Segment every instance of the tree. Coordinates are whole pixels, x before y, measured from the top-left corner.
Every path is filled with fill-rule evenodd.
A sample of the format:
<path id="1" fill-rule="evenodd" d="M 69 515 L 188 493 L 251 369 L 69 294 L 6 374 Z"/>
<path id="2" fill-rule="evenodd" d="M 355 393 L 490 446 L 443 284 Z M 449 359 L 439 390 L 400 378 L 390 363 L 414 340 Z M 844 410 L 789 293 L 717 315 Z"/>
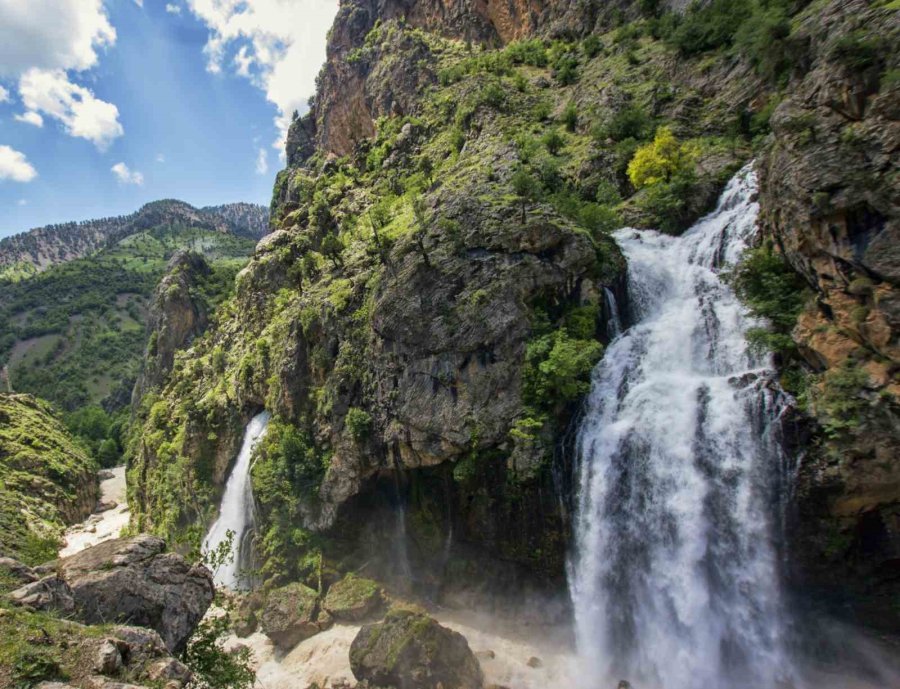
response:
<path id="1" fill-rule="evenodd" d="M 627 172 L 630 180 L 636 189 L 671 181 L 676 177 L 692 173 L 695 154 L 690 146 L 680 143 L 669 127 L 659 127 L 652 143 L 639 147 L 628 166 Z"/>
<path id="2" fill-rule="evenodd" d="M 538 181 L 524 168 L 520 168 L 513 176 L 511 180 L 514 192 L 519 198 L 521 204 L 522 216 L 522 223 L 526 223 L 526 208 L 528 203 L 536 201 L 540 197 L 541 187 Z"/>
<path id="3" fill-rule="evenodd" d="M 552 129 L 545 134 L 542 138 L 542 142 L 545 146 L 551 155 L 557 155 L 564 145 L 566 140 L 562 136 L 556 129 Z"/>
<path id="4" fill-rule="evenodd" d="M 423 196 L 417 196 L 413 201 L 413 211 L 415 223 L 415 228 L 413 236 L 414 240 L 419 251 L 422 256 L 426 266 L 430 267 L 428 255 L 424 244 L 428 226 L 425 200 Z"/>

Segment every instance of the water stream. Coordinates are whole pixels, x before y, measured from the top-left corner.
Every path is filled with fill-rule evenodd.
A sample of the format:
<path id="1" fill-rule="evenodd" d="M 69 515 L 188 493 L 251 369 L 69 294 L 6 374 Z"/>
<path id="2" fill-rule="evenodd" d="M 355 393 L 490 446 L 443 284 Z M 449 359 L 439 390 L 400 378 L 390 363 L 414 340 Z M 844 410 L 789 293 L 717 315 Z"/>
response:
<path id="1" fill-rule="evenodd" d="M 248 587 L 247 572 L 252 565 L 252 539 L 255 511 L 250 472 L 253 449 L 265 433 L 271 416 L 268 412 L 264 411 L 252 418 L 247 426 L 239 453 L 227 481 L 217 520 L 212 525 L 203 543 L 203 552 L 215 551 L 221 542 L 226 541 L 231 533 L 231 558 L 216 569 L 214 576 L 216 584 L 237 590 Z"/>
<path id="2" fill-rule="evenodd" d="M 631 326 L 612 342 L 593 376 L 592 390 L 578 440 L 578 496 L 575 553 L 572 557 L 570 579 L 584 686 L 612 686 L 622 677 L 645 689 L 776 687 L 793 675 L 783 647 L 784 627 L 774 535 L 777 519 L 771 501 L 773 482 L 783 461 L 768 429 L 778 416 L 783 400 L 765 384 L 769 361 L 750 354 L 744 335 L 754 324 L 720 276 L 722 267 L 735 263 L 757 230 L 756 174 L 747 166 L 728 184 L 715 211 L 678 238 L 652 231 L 620 230 L 615 236 L 628 259 Z"/>

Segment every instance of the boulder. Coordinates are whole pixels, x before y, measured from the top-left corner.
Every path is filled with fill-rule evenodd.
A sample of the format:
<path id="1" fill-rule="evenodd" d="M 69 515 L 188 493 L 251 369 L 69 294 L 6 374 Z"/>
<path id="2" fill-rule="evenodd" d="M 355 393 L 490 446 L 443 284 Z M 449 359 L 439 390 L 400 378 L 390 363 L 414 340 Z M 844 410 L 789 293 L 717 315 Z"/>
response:
<path id="1" fill-rule="evenodd" d="M 238 638 L 246 638 L 256 631 L 258 626 L 258 616 L 263 607 L 265 600 L 263 596 L 259 593 L 252 593 L 242 597 L 237 607 L 237 613 L 236 618 L 233 624 L 233 630 Z"/>
<path id="2" fill-rule="evenodd" d="M 39 578 L 32 569 L 17 560 L 7 557 L 0 557 L 0 577 L 9 579 L 20 584 L 30 583 L 35 581 Z"/>
<path id="3" fill-rule="evenodd" d="M 357 680 L 366 681 L 375 686 L 389 686 L 403 689 L 483 689 L 483 677 L 478 661 L 462 635 L 442 626 L 431 617 L 408 610 L 397 609 L 390 612 L 382 622 L 364 626 L 351 644 L 350 661 L 352 671 Z"/>
<path id="4" fill-rule="evenodd" d="M 330 587 L 322 605 L 337 621 L 360 621 L 376 612 L 381 606 L 383 602 L 382 592 L 377 583 L 369 579 L 359 577 L 351 573 Z"/>
<path id="5" fill-rule="evenodd" d="M 102 675 L 114 675 L 118 673 L 123 666 L 123 659 L 119 647 L 122 642 L 117 643 L 112 639 L 106 639 L 101 644 L 97 652 L 94 669 Z"/>
<path id="6" fill-rule="evenodd" d="M 55 575 L 51 575 L 24 585 L 8 594 L 7 598 L 13 604 L 39 611 L 52 611 L 69 615 L 75 612 L 76 606 L 72 591 L 66 582 Z"/>
<path id="7" fill-rule="evenodd" d="M 288 650 L 300 642 L 316 634 L 324 628 L 320 623 L 318 617 L 318 595 L 314 590 L 300 583 L 294 583 L 272 590 L 267 597 L 259 621 L 262 631 L 281 649 Z"/>
<path id="8" fill-rule="evenodd" d="M 179 555 L 165 552 L 165 543 L 161 538 L 145 535 L 132 538 L 112 540 L 87 549 L 58 563 L 61 576 L 70 588 L 81 619 L 88 624 L 116 622 L 151 628 L 159 633 L 167 649 L 173 653 L 181 652 L 212 601 L 214 590 L 211 572 L 203 566 L 193 566 Z"/>

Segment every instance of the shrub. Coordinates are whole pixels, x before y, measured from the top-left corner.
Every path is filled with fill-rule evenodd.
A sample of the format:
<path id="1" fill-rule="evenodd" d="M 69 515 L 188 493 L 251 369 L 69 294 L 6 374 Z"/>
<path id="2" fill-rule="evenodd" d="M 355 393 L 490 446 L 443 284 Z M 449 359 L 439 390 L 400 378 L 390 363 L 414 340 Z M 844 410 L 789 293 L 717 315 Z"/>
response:
<path id="1" fill-rule="evenodd" d="M 636 189 L 671 181 L 675 178 L 684 176 L 693 170 L 694 156 L 691 148 L 679 142 L 668 127 L 659 127 L 652 143 L 639 147 L 628 166 L 627 172 L 630 180 Z"/>
<path id="2" fill-rule="evenodd" d="M 532 39 L 530 40 L 516 41 L 508 45 L 504 51 L 511 61 L 516 64 L 525 64 L 537 67 L 545 67 L 548 62 L 547 52 L 544 43 L 539 39 Z"/>
<path id="3" fill-rule="evenodd" d="M 224 642 L 230 633 L 231 619 L 227 613 L 219 616 L 208 616 L 199 624 L 182 656 L 182 660 L 193 674 L 187 689 L 251 689 L 257 677 L 251 666 L 251 650 L 243 645 L 233 652 L 225 649 Z"/>
<path id="4" fill-rule="evenodd" d="M 556 129 L 551 129 L 542 137 L 541 141 L 551 155 L 557 155 L 563 147 L 566 141 Z"/>
<path id="5" fill-rule="evenodd" d="M 693 3 L 668 39 L 683 54 L 690 55 L 725 46 L 730 45 L 739 26 L 752 15 L 752 4 L 744 0 L 713 0 L 709 4 Z"/>
<path id="6" fill-rule="evenodd" d="M 596 341 L 571 338 L 565 330 L 561 329 L 532 340 L 526 347 L 525 388 L 526 398 L 545 405 L 554 401 L 571 402 L 587 393 L 590 387 L 590 374 L 603 352 L 603 346 Z"/>
<path id="7" fill-rule="evenodd" d="M 878 64 L 881 58 L 881 53 L 883 49 L 883 43 L 881 39 L 873 36 L 864 30 L 857 30 L 841 37 L 836 40 L 830 50 L 831 57 L 853 71 L 862 71 Z"/>
<path id="8" fill-rule="evenodd" d="M 808 287 L 805 282 L 770 245 L 766 244 L 746 251 L 740 262 L 726 278 L 738 296 L 754 316 L 767 319 L 776 331 L 786 334 L 793 328 L 809 294 Z"/>
<path id="9" fill-rule="evenodd" d="M 357 441 L 364 440 L 371 433 L 372 427 L 372 416 L 364 410 L 354 407 L 349 408 L 345 418 L 345 424 L 352 438 Z"/>
<path id="10" fill-rule="evenodd" d="M 650 216 L 654 225 L 663 232 L 676 233 L 684 229 L 688 221 L 686 199 L 691 189 L 693 182 L 692 174 L 680 175 L 669 182 L 661 182 L 647 187 L 637 201 L 638 207 Z"/>
<path id="11" fill-rule="evenodd" d="M 527 204 L 537 200 L 540 196 L 541 190 L 541 186 L 537 180 L 524 168 L 519 168 L 514 174 L 511 181 L 514 193 L 518 196 L 521 204 L 522 222 L 524 224 L 526 220 L 526 212 Z"/>
<path id="12" fill-rule="evenodd" d="M 617 112 L 605 122 L 595 128 L 593 134 L 594 138 L 601 142 L 610 139 L 614 141 L 623 141 L 630 138 L 640 140 L 645 139 L 651 131 L 651 119 L 641 107 L 636 105 L 630 105 Z"/>
<path id="13" fill-rule="evenodd" d="M 562 114 L 561 120 L 565 126 L 567 131 L 571 132 L 575 132 L 578 122 L 578 112 L 577 105 L 571 100 L 566 106 Z"/>
<path id="14" fill-rule="evenodd" d="M 599 37 L 592 34 L 585 38 L 582 44 L 582 48 L 587 58 L 591 59 L 597 56 L 603 49 L 603 44 Z"/>
<path id="15" fill-rule="evenodd" d="M 825 375 L 820 391 L 813 393 L 813 406 L 825 432 L 831 439 L 836 439 L 858 428 L 869 402 L 860 394 L 869 383 L 869 377 L 865 370 L 852 362 L 847 362 L 840 368 L 828 371 Z"/>
<path id="16" fill-rule="evenodd" d="M 573 84 L 577 82 L 579 78 L 577 57 L 570 53 L 562 53 L 555 59 L 553 64 L 554 76 L 558 83 L 564 86 Z"/>

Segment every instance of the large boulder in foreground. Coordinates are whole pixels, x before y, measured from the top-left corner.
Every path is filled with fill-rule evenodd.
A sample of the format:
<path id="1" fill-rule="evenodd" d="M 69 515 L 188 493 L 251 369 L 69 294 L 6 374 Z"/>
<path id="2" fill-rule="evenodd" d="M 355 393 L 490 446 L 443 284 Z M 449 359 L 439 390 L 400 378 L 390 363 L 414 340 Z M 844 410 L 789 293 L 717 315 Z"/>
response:
<path id="1" fill-rule="evenodd" d="M 165 541 L 147 534 L 131 538 L 115 539 L 92 547 L 58 562 L 59 577 L 68 585 L 75 601 L 78 617 L 87 624 L 118 623 L 150 628 L 157 631 L 170 652 L 177 653 L 182 650 L 213 600 L 214 588 L 211 572 L 203 565 L 192 565 L 179 555 L 165 552 Z"/>
<path id="2" fill-rule="evenodd" d="M 319 613 L 318 594 L 312 589 L 300 583 L 292 583 L 283 587 L 272 590 L 267 596 L 259 621 L 262 630 L 281 650 L 287 650 L 329 626 L 331 619 L 327 613 Z"/>
<path id="3" fill-rule="evenodd" d="M 383 605 L 383 595 L 381 589 L 375 581 L 357 576 L 350 573 L 329 588 L 322 607 L 338 621 L 360 621 L 373 614 Z"/>
<path id="4" fill-rule="evenodd" d="M 350 662 L 352 671 L 357 680 L 365 680 L 375 686 L 393 687 L 399 689 L 482 689 L 483 677 L 478 661 L 462 635 L 444 627 L 429 616 L 408 610 L 392 610 L 382 622 L 364 626 L 353 640 L 350 651 Z"/>

